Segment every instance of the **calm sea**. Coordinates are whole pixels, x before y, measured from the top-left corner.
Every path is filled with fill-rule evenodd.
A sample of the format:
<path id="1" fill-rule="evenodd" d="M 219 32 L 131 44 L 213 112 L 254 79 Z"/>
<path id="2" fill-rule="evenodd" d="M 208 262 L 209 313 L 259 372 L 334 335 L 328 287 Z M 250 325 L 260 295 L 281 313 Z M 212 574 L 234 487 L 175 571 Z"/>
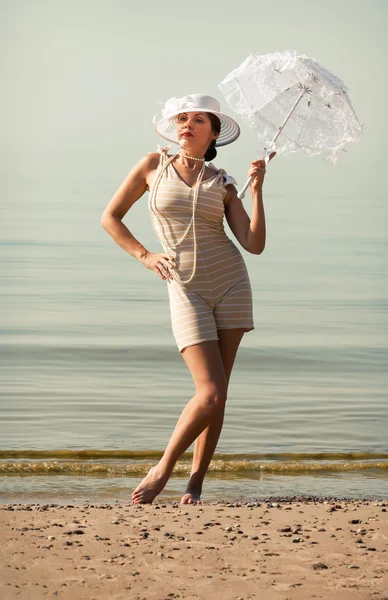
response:
<path id="1" fill-rule="evenodd" d="M 0 249 L 1 261 L 0 502 L 68 502 L 129 500 L 131 492 L 164 449 L 182 409 L 194 392 L 191 377 L 177 350 L 170 327 L 166 285 L 117 246 L 100 225 L 100 216 L 113 190 L 71 190 L 21 185 L 2 188 Z M 245 336 L 233 371 L 223 431 L 204 488 L 204 499 L 251 499 L 269 496 L 314 495 L 344 497 L 388 498 L 388 334 L 387 306 L 388 302 L 388 211 L 386 199 L 380 196 L 361 197 L 273 196 L 265 197 L 268 227 L 267 250 L 259 257 L 245 254 L 253 290 L 256 329 Z M 123 221 L 150 250 L 159 251 L 147 214 L 147 197 L 142 198 Z M 179 500 L 190 472 L 190 449 L 176 465 L 175 473 L 158 499 Z"/>

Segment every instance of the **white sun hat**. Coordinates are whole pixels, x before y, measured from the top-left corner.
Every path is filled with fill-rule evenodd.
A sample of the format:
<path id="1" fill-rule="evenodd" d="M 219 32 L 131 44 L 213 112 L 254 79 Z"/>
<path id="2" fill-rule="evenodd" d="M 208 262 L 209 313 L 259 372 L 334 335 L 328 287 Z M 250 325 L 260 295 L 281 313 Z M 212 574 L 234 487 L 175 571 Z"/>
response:
<path id="1" fill-rule="evenodd" d="M 220 111 L 220 105 L 217 99 L 203 94 L 192 94 L 179 98 L 173 97 L 167 100 L 163 110 L 154 116 L 153 121 L 155 127 L 155 131 L 164 138 L 174 143 L 179 144 L 176 129 L 176 122 L 174 117 L 183 112 L 206 112 L 214 114 L 220 119 L 221 125 L 221 129 L 215 145 L 217 147 L 229 144 L 236 140 L 240 134 L 240 128 L 236 121 L 231 118 Z"/>

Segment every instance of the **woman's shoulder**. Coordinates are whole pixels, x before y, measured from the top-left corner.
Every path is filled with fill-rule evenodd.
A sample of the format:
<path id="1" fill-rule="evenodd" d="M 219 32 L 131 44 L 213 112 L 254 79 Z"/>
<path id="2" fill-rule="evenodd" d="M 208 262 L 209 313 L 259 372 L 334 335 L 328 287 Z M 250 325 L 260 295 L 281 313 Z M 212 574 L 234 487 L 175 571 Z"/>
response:
<path id="1" fill-rule="evenodd" d="M 221 168 L 217 168 L 213 163 L 209 162 L 207 166 L 212 169 L 218 172 L 220 176 L 220 179 L 225 186 L 231 184 L 236 184 L 237 186 L 237 181 L 223 169 Z"/>
<path id="2" fill-rule="evenodd" d="M 167 152 L 171 149 L 171 145 L 167 145 L 162 147 L 159 145 L 158 144 L 156 151 L 150 154 L 156 154 L 160 156 L 168 156 L 166 157 L 172 156 Z"/>
<path id="3" fill-rule="evenodd" d="M 171 147 L 172 146 L 167 146 L 161 147 L 158 145 L 157 150 L 149 152 L 144 158 L 150 163 L 154 165 L 158 166 L 160 162 L 162 162 L 168 158 L 169 158 L 173 155 L 169 154 L 168 155 L 168 151 Z"/>
<path id="4" fill-rule="evenodd" d="M 150 168 L 154 168 L 158 166 L 160 162 L 163 157 L 168 157 L 167 150 L 172 147 L 171 146 L 167 146 L 163 147 L 158 146 L 157 150 L 152 151 L 147 154 L 143 159 L 148 165 Z"/>

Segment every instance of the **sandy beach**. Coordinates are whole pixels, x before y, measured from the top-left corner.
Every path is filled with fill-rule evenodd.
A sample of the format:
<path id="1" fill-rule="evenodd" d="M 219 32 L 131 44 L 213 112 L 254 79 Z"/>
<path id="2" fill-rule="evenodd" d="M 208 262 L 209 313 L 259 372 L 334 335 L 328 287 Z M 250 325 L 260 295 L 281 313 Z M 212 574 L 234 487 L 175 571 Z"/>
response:
<path id="1" fill-rule="evenodd" d="M 0 597 L 4 600 L 16 598 L 36 599 L 53 597 L 75 600 L 111 599 L 160 600 L 191 598 L 228 600 L 273 599 L 388 600 L 388 535 L 387 502 L 306 499 L 274 501 L 268 498 L 255 503 L 211 503 L 200 506 L 156 502 L 151 505 L 107 504 L 64 505 L 10 504 L 0 506 L 0 527 L 2 535 L 0 574 Z"/>

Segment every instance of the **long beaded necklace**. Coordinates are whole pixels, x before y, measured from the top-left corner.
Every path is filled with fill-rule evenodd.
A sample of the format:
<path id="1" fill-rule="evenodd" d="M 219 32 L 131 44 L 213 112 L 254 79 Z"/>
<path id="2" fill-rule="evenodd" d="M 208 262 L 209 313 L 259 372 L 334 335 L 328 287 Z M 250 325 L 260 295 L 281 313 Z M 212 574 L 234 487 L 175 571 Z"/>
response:
<path id="1" fill-rule="evenodd" d="M 159 221 L 159 226 L 162 232 L 163 229 L 156 205 L 156 193 L 165 169 L 180 152 L 174 155 L 165 161 L 159 170 L 156 176 L 150 191 L 149 200 L 149 207 L 152 225 L 157 238 L 162 246 L 168 248 L 171 257 L 171 251 L 175 251 L 183 242 L 186 238 L 189 231 L 192 225 L 193 230 L 194 250 L 194 256 L 193 267 L 191 275 L 186 281 L 183 281 L 177 271 L 173 269 L 172 273 L 175 280 L 182 285 L 189 284 L 195 275 L 197 259 L 197 247 L 195 223 L 195 216 L 198 198 L 200 184 L 205 170 L 205 163 L 203 159 L 195 159 L 198 160 L 203 160 L 202 166 L 197 178 L 194 190 L 192 210 L 192 215 L 189 224 L 181 238 L 174 245 L 168 242 L 166 238 L 159 234 L 156 222 Z M 188 158 L 192 158 L 191 157 L 183 155 Z"/>

